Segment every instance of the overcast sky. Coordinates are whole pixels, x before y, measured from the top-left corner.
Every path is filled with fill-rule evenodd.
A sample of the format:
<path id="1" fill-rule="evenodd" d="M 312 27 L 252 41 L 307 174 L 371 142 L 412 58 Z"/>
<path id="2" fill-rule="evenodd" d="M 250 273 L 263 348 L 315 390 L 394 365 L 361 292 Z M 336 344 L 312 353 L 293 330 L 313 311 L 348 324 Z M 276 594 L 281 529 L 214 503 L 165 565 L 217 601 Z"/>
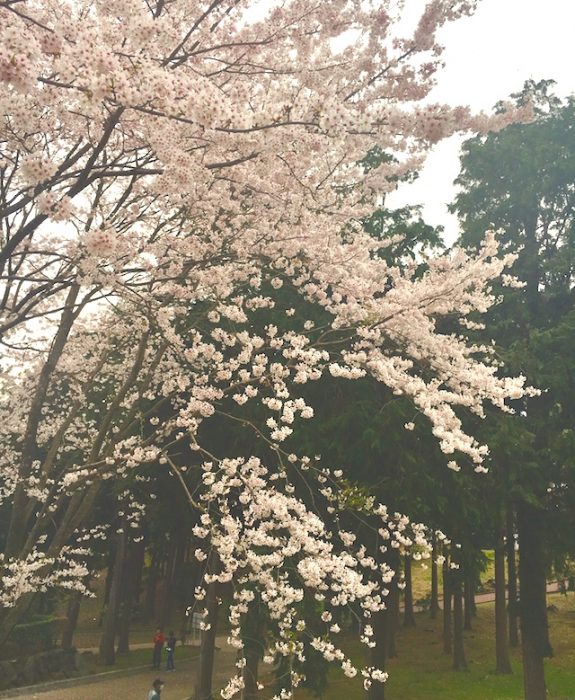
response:
<path id="1" fill-rule="evenodd" d="M 564 96 L 575 92 L 575 53 L 573 36 L 575 29 L 575 0 L 480 0 L 478 9 L 472 17 L 463 19 L 443 29 L 439 36 L 446 49 L 443 56 L 446 65 L 438 80 L 438 84 L 430 98 L 434 102 L 469 105 L 476 110 L 490 110 L 496 102 L 520 90 L 526 79 L 552 78 L 557 81 L 557 92 Z M 452 183 L 459 171 L 458 151 L 461 138 L 455 137 L 438 145 L 431 154 L 418 181 L 389 198 L 388 204 L 395 205 L 423 203 L 425 220 L 432 224 L 443 224 L 450 242 L 456 237 L 458 223 L 447 211 L 446 206 L 454 197 Z M 406 0 L 407 13 L 421 8 L 424 0 Z"/>

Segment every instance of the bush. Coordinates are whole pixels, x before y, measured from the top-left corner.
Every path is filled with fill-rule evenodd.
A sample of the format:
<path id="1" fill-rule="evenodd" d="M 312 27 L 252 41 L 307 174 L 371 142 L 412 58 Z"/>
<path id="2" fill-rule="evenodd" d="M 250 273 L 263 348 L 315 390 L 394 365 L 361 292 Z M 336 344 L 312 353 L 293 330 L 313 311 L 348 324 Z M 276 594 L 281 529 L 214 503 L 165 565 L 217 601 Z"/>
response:
<path id="1" fill-rule="evenodd" d="M 34 619 L 29 622 L 14 626 L 12 633 L 11 640 L 18 649 L 18 656 L 29 656 L 33 654 L 51 649 L 55 646 L 60 636 L 62 628 L 65 618 L 52 616 L 42 616 Z"/>

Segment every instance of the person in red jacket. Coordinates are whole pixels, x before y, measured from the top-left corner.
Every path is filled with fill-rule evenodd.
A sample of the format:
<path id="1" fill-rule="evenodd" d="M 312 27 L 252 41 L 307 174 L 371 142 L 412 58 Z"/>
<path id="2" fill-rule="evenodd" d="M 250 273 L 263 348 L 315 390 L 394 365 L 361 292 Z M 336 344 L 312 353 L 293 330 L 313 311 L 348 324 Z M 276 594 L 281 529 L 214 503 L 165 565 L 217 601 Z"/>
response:
<path id="1" fill-rule="evenodd" d="M 161 659 L 162 649 L 164 645 L 166 639 L 163 633 L 161 628 L 158 628 L 155 633 L 153 637 L 153 668 L 159 669 L 161 664 Z"/>

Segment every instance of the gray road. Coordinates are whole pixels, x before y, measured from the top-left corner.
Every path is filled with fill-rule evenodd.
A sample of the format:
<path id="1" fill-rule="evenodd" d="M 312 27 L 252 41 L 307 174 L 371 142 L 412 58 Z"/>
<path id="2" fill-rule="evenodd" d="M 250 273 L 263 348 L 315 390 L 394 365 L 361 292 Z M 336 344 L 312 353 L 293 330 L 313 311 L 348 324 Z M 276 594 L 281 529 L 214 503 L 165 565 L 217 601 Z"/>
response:
<path id="1" fill-rule="evenodd" d="M 25 700 L 146 700 L 153 680 L 159 675 L 166 683 L 162 694 L 162 700 L 189 700 L 193 692 L 197 659 L 180 662 L 175 672 L 167 673 L 144 669 L 129 675 L 107 674 L 92 678 L 87 683 L 85 679 L 78 679 L 78 684 L 71 687 L 62 687 L 38 690 L 32 693 L 18 694 L 16 690 L 12 696 L 2 693 L 1 698 L 17 698 Z M 235 651 L 222 649 L 216 654 L 215 679 L 215 686 L 220 688 L 233 672 L 236 655 Z"/>

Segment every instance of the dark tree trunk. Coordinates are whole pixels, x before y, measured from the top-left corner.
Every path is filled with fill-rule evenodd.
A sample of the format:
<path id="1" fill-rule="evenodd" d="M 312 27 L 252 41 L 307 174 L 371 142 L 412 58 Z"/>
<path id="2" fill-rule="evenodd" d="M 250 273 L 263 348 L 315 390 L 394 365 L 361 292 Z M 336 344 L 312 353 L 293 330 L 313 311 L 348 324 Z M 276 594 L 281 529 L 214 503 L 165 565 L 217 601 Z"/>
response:
<path id="1" fill-rule="evenodd" d="M 545 551 L 543 514 L 539 509 L 522 501 L 518 507 L 518 526 L 520 553 L 519 561 L 520 609 L 522 649 L 524 676 L 524 700 L 546 700 L 546 689 L 544 671 L 544 657 L 553 655 L 549 642 L 546 603 Z"/>
<path id="2" fill-rule="evenodd" d="M 518 597 L 516 559 L 515 546 L 515 537 L 513 509 L 509 503 L 506 510 L 506 543 L 507 565 L 508 595 L 509 643 L 511 647 L 517 647 L 519 643 Z"/>
<path id="3" fill-rule="evenodd" d="M 260 652 L 252 646 L 244 650 L 245 665 L 243 671 L 243 675 L 244 687 L 242 695 L 242 700 L 257 700 L 259 694 L 258 687 L 258 673 L 260 658 Z"/>
<path id="4" fill-rule="evenodd" d="M 139 608 L 140 603 L 143 575 L 145 563 L 146 542 L 142 539 L 138 542 L 133 542 L 131 545 L 131 550 L 133 553 L 133 564 L 134 568 L 133 581 L 133 604 L 134 608 Z"/>
<path id="5" fill-rule="evenodd" d="M 415 627 L 415 619 L 413 603 L 412 572 L 412 561 L 410 555 L 404 555 L 404 562 L 405 585 L 404 594 L 404 619 L 403 623 L 405 627 Z"/>
<path id="6" fill-rule="evenodd" d="M 475 590 L 474 579 L 471 575 L 467 574 L 464 579 L 463 588 L 464 610 L 464 616 L 463 627 L 465 631 L 472 631 L 472 621 L 473 617 L 476 613 L 475 608 Z"/>
<path id="7" fill-rule="evenodd" d="M 373 641 L 375 642 L 375 646 L 369 650 L 369 666 L 372 666 L 380 670 L 385 671 L 387 658 L 387 651 L 389 644 L 391 616 L 392 611 L 388 607 L 386 610 L 382 610 L 373 614 L 371 619 L 374 633 Z M 385 683 L 377 682 L 373 682 L 371 686 L 365 691 L 365 700 L 385 700 Z"/>
<path id="8" fill-rule="evenodd" d="M 431 569 L 431 588 L 430 611 L 430 615 L 432 619 L 436 619 L 439 608 L 439 601 L 438 568 L 437 562 L 438 550 L 437 536 L 436 536 L 435 531 L 432 536 L 432 546 Z"/>
<path id="9" fill-rule="evenodd" d="M 451 617 L 452 595 L 450 579 L 449 560 L 446 555 L 443 565 L 443 650 L 445 654 L 452 655 L 452 626 Z"/>
<path id="10" fill-rule="evenodd" d="M 115 567 L 117 553 L 116 550 L 116 544 L 113 543 L 108 552 L 107 559 L 106 576 L 104 586 L 104 601 L 103 599 L 104 606 L 108 606 Z M 103 622 L 101 618 L 100 623 Z"/>
<path id="11" fill-rule="evenodd" d="M 243 671 L 244 689 L 242 695 L 242 700 L 257 700 L 259 695 L 258 686 L 258 679 L 259 663 L 264 654 L 263 636 L 263 628 L 259 605 L 257 598 L 249 607 L 247 615 L 244 622 L 243 635 L 245 665 Z"/>
<path id="12" fill-rule="evenodd" d="M 202 631 L 201 636 L 200 656 L 198 668 L 195 696 L 195 700 L 213 700 L 212 689 L 217 623 L 219 609 L 218 602 L 218 586 L 217 582 L 212 582 L 207 586 L 206 603 L 207 615 L 203 620 L 209 625 L 209 629 Z M 215 554 L 211 553 L 208 562 L 208 570 L 211 574 L 215 568 Z"/>
<path id="13" fill-rule="evenodd" d="M 128 543 L 123 576 L 121 601 L 118 612 L 117 629 L 117 653 L 121 654 L 125 654 L 129 652 L 129 641 L 130 627 L 134 606 L 137 599 L 137 581 L 139 574 L 138 570 L 139 554 L 134 543 Z"/>
<path id="14" fill-rule="evenodd" d="M 505 539 L 501 528 L 498 530 L 495 551 L 495 632 L 496 658 L 496 673 L 501 674 L 510 674 L 512 671 L 509 655 L 507 627 L 506 595 L 505 576 Z"/>
<path id="15" fill-rule="evenodd" d="M 387 637 L 386 650 L 387 658 L 394 658 L 397 656 L 396 635 L 400 621 L 400 594 L 398 586 L 398 582 L 400 566 L 400 556 L 396 549 L 389 553 L 389 565 L 396 572 L 389 584 L 389 594 L 386 602 L 387 606 L 386 623 L 386 639 Z"/>
<path id="16" fill-rule="evenodd" d="M 105 665 L 113 665 L 115 662 L 115 650 L 114 646 L 117 627 L 118 614 L 122 598 L 123 576 L 125 569 L 125 563 L 127 543 L 127 535 L 124 528 L 118 535 L 117 540 L 116 554 L 108 604 L 103 618 L 102 631 L 99 648 L 99 662 Z"/>
<path id="17" fill-rule="evenodd" d="M 160 558 L 158 548 L 154 545 L 152 552 L 152 557 L 147 579 L 144 607 L 145 616 L 147 620 L 153 620 L 156 613 L 156 589 L 158 580 L 159 558 Z"/>
<path id="18" fill-rule="evenodd" d="M 78 620 L 82 595 L 80 592 L 76 591 L 71 593 L 68 600 L 66 618 L 62 634 L 61 647 L 65 650 L 71 650 L 73 647 L 73 639 Z"/>
<path id="19" fill-rule="evenodd" d="M 453 583 L 453 669 L 458 671 L 467 669 L 467 663 L 465 655 L 463 625 L 463 597 L 461 579 L 457 574 Z"/>
<path id="20" fill-rule="evenodd" d="M 157 615 L 158 627 L 165 628 L 170 624 L 171 616 L 175 573 L 178 550 L 177 542 L 174 536 L 171 536 L 167 554 L 164 579 L 160 588 L 161 594 L 157 604 Z"/>

